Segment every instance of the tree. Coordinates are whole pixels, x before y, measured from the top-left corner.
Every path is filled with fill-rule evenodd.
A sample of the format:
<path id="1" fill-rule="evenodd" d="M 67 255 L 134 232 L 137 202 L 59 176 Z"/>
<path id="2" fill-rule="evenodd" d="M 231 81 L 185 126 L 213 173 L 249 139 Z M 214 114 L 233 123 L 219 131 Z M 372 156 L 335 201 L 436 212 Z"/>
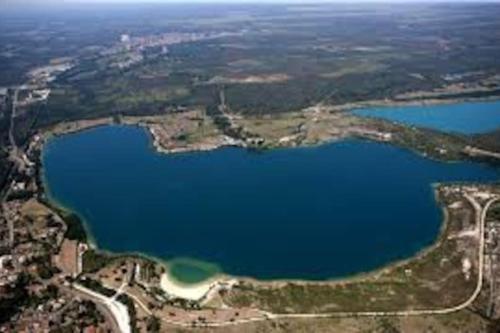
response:
<path id="1" fill-rule="evenodd" d="M 155 316 L 149 316 L 147 320 L 147 332 L 152 333 L 156 333 L 160 332 L 161 325 L 160 322 L 159 318 L 158 318 Z"/>

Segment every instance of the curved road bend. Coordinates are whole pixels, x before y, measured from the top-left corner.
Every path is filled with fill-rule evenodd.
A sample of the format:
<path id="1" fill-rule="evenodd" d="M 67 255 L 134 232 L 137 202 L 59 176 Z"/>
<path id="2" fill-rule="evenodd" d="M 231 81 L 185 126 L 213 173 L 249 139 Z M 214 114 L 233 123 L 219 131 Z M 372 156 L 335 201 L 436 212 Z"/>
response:
<path id="1" fill-rule="evenodd" d="M 74 288 L 64 286 L 60 288 L 65 292 L 74 296 L 80 298 L 91 301 L 91 302 L 95 303 L 97 308 L 102 314 L 105 318 L 106 322 L 110 324 L 112 333 L 122 333 L 122 332 L 115 317 L 108 307 L 98 299 L 91 295 L 85 292 L 78 290 Z"/>
<path id="2" fill-rule="evenodd" d="M 108 314 L 113 320 L 111 324 L 115 328 L 117 332 L 124 333 L 131 333 L 130 320 L 127 307 L 123 304 L 115 299 L 116 295 L 112 297 L 107 297 L 101 294 L 75 283 L 71 286 L 73 286 L 73 290 L 83 295 L 106 308 Z"/>

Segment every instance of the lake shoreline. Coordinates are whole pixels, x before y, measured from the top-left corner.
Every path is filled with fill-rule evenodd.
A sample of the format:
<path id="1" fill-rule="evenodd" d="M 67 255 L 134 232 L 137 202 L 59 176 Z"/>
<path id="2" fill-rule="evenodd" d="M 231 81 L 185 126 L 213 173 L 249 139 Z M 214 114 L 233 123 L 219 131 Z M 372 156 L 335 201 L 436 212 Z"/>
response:
<path id="1" fill-rule="evenodd" d="M 268 284 L 270 283 L 274 284 L 286 282 L 287 283 L 312 283 L 319 284 L 323 283 L 330 284 L 334 283 L 336 284 L 359 279 L 368 275 L 371 276 L 390 267 L 392 267 L 403 264 L 408 261 L 422 256 L 432 249 L 439 245 L 439 242 L 434 242 L 432 245 L 418 252 L 416 256 L 401 260 L 397 260 L 381 267 L 382 268 L 374 270 L 369 270 L 366 272 L 362 272 L 344 277 L 316 280 L 282 278 L 284 279 L 255 279 L 250 277 L 240 276 L 233 276 L 242 281 L 256 281 Z M 446 219 L 441 225 L 440 232 L 437 239 L 441 239 L 443 230 L 446 226 Z M 234 277 L 231 275 L 221 274 L 216 277 Z M 91 233 L 88 226 L 84 223 L 87 233 Z M 120 256 L 126 256 L 128 253 L 119 253 Z M 436 195 L 436 189 L 434 190 L 434 195 Z M 139 255 L 144 255 L 140 253 L 136 253 Z M 94 245 L 97 250 L 96 243 Z M 435 189 L 438 185 L 435 184 Z M 160 260 L 162 262 L 166 261 Z"/>
<path id="2" fill-rule="evenodd" d="M 109 125 L 126 125 L 142 127 L 146 129 L 151 138 L 151 144 L 159 154 L 177 154 L 210 151 L 225 147 L 239 147 L 247 149 L 266 150 L 279 148 L 312 147 L 339 141 L 346 138 L 355 137 L 380 142 L 386 142 L 390 144 L 409 149 L 425 157 L 442 161 L 468 160 L 496 165 L 500 164 L 500 152 L 490 151 L 471 145 L 464 141 L 465 136 L 459 136 L 455 133 L 448 133 L 426 128 L 417 127 L 381 118 L 352 115 L 350 114 L 358 109 L 369 108 L 400 107 L 450 105 L 455 104 L 481 102 L 487 103 L 500 101 L 499 97 L 491 97 L 487 98 L 477 98 L 440 100 L 430 99 L 411 101 L 377 100 L 339 105 L 323 106 L 319 105 L 312 108 L 323 109 L 327 112 L 336 114 L 337 112 L 358 119 L 362 125 L 368 128 L 367 132 L 349 131 L 344 135 L 328 135 L 312 142 L 303 142 L 270 140 L 266 145 L 259 147 L 250 146 L 242 140 L 235 139 L 225 136 L 221 132 L 218 139 L 209 143 L 195 142 L 187 144 L 174 141 L 174 146 L 166 148 L 162 143 L 161 137 L 164 133 L 155 128 L 155 119 L 161 120 L 163 116 L 151 116 L 145 117 L 139 116 L 107 117 L 85 120 L 59 123 L 44 130 L 41 135 L 46 139 L 51 137 L 80 132 L 97 127 Z M 405 137 L 415 130 L 422 131 L 422 137 L 430 138 L 430 144 L 437 146 L 432 150 L 424 150 L 408 141 Z M 438 142 L 442 141 L 442 137 L 446 137 L 446 140 L 456 141 L 460 148 L 454 147 L 449 151 L 438 146 Z M 392 131 L 392 137 L 402 134 L 402 141 L 387 137 Z M 301 111 L 307 113 L 309 108 Z M 431 142 L 434 136 L 436 143 Z M 272 117 L 269 121 L 273 121 Z"/>
<path id="3" fill-rule="evenodd" d="M 103 255 L 108 256 L 113 260 L 118 259 L 137 258 L 159 264 L 167 270 L 162 277 L 162 287 L 165 291 L 173 289 L 172 295 L 192 295 L 193 300 L 199 296 L 199 289 L 205 289 L 209 291 L 215 286 L 220 283 L 224 284 L 230 281 L 235 281 L 263 286 L 281 286 L 286 284 L 307 285 L 321 285 L 334 286 L 352 282 L 359 282 L 368 278 L 372 278 L 383 273 L 388 270 L 397 268 L 410 262 L 419 260 L 440 246 L 443 239 L 447 236 L 446 232 L 448 225 L 448 216 L 447 211 L 444 206 L 440 206 L 443 217 L 438 234 L 434 242 L 418 251 L 415 255 L 404 259 L 397 259 L 372 270 L 363 271 L 346 276 L 318 279 L 286 278 L 258 278 L 249 276 L 228 274 L 222 270 L 199 282 L 185 282 L 168 273 L 169 266 L 176 260 L 183 257 L 176 257 L 169 259 L 163 259 L 146 253 L 133 251 L 131 252 L 118 252 L 99 247 L 87 221 L 75 212 L 76 211 L 64 205 L 49 195 L 48 184 L 44 183 L 44 187 L 42 194 L 51 206 L 55 207 L 60 211 L 75 214 L 79 219 L 85 231 L 89 248 Z M 444 185 L 436 182 L 433 186 L 434 199 L 438 202 L 438 194 L 440 186 L 450 186 L 457 183 L 449 184 Z M 214 264 L 201 260 L 195 259 L 201 263 Z"/>
<path id="4" fill-rule="evenodd" d="M 123 119 L 112 117 L 93 119 L 59 124 L 43 132 L 43 141 L 42 154 L 48 141 L 53 137 L 76 133 L 90 129 L 103 126 L 116 125 L 132 126 L 144 128 L 148 134 L 150 144 L 157 153 L 164 154 L 186 153 L 213 150 L 227 146 L 231 146 L 248 149 L 244 144 L 233 142 L 226 145 L 214 145 L 201 149 L 197 147 L 192 147 L 177 149 L 163 149 L 150 124 L 144 122 L 142 117 L 124 117 Z M 441 225 L 440 230 L 435 242 L 419 251 L 415 256 L 395 261 L 376 269 L 357 273 L 344 277 L 321 279 L 292 279 L 288 278 L 268 279 L 229 275 L 222 272 L 210 277 L 208 281 L 224 281 L 233 278 L 254 284 L 273 285 L 280 285 L 288 283 L 303 284 L 325 284 L 330 285 L 362 280 L 368 277 L 372 277 L 386 270 L 406 264 L 410 261 L 419 259 L 438 247 L 445 234 L 447 221 L 446 210 L 441 206 L 444 220 Z M 435 100 L 413 102 L 391 102 L 383 101 L 361 102 L 354 105 L 334 107 L 334 109 L 343 111 L 356 109 L 361 107 L 376 106 L 380 107 L 387 106 L 405 106 L 420 105 L 425 106 L 469 102 L 469 100 Z M 87 222 L 79 216 L 88 237 L 88 243 L 93 249 L 102 253 L 120 257 L 137 256 L 160 263 L 168 269 L 168 261 L 139 252 L 127 253 L 118 253 L 99 248 Z M 74 212 L 72 208 L 66 207 L 49 196 L 48 185 L 44 179 L 43 166 L 40 164 L 43 187 L 42 191 L 48 195 L 48 200 L 57 207 L 65 211 Z M 396 145 L 414 152 L 424 157 L 434 159 L 434 156 L 430 156 L 413 147 L 401 145 L 397 143 L 390 142 L 386 144 Z M 333 138 L 313 145 L 309 144 L 297 146 L 305 148 L 322 145 L 342 140 L 345 138 Z M 472 101 L 496 101 L 498 98 L 480 98 Z M 180 287 L 187 286 L 181 281 L 172 281 Z M 436 197 L 439 184 L 435 184 L 433 192 Z M 286 148 L 293 148 L 285 146 L 286 147 L 270 147 L 267 149 Z M 203 282 L 186 285 L 192 286 L 207 283 Z M 454 162 L 454 160 L 445 159 L 446 162 Z M 474 158 L 466 158 L 474 161 Z M 443 161 L 440 157 L 436 159 Z"/>

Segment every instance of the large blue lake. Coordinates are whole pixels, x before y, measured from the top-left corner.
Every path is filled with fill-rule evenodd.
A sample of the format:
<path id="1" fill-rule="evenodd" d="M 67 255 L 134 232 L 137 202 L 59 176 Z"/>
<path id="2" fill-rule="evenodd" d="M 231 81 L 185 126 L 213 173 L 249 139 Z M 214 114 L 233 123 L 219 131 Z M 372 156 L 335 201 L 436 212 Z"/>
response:
<path id="1" fill-rule="evenodd" d="M 406 150 L 379 143 L 351 140 L 309 148 L 282 149 L 258 153 L 236 148 L 224 148 L 209 152 L 163 155 L 155 152 L 145 131 L 138 127 L 107 126 L 52 139 L 45 148 L 43 158 L 45 181 L 52 198 L 72 209 L 84 218 L 98 245 L 102 248 L 119 252 L 139 252 L 165 259 L 190 258 L 217 264 L 223 271 L 232 274 L 266 279 L 275 278 L 327 279 L 374 269 L 395 260 L 409 257 L 436 240 L 442 223 L 442 213 L 435 200 L 432 183 L 446 181 L 490 181 L 499 179 L 499 170 L 472 163 L 443 163 L 426 159 Z M 199 276 L 204 266 L 181 260 L 175 272 L 181 280 L 190 281 L 189 275 Z"/>
<path id="2" fill-rule="evenodd" d="M 355 115 L 380 118 L 414 126 L 430 128 L 448 132 L 452 132 L 464 134 L 474 134 L 492 131 L 500 127 L 500 101 L 492 102 L 466 103 L 420 106 L 386 107 L 360 109 L 352 111 Z"/>

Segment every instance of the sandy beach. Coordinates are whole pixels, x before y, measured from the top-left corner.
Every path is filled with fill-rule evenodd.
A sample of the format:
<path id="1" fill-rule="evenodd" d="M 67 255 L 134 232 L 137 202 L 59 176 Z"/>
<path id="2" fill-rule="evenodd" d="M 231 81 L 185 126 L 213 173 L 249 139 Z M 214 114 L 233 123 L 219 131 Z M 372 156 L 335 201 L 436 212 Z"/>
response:
<path id="1" fill-rule="evenodd" d="M 163 273 L 161 277 L 160 286 L 168 295 L 179 298 L 196 301 L 201 300 L 210 290 L 218 285 L 218 280 L 211 279 L 195 284 L 183 284 L 176 281 L 171 278 L 168 273 Z"/>

